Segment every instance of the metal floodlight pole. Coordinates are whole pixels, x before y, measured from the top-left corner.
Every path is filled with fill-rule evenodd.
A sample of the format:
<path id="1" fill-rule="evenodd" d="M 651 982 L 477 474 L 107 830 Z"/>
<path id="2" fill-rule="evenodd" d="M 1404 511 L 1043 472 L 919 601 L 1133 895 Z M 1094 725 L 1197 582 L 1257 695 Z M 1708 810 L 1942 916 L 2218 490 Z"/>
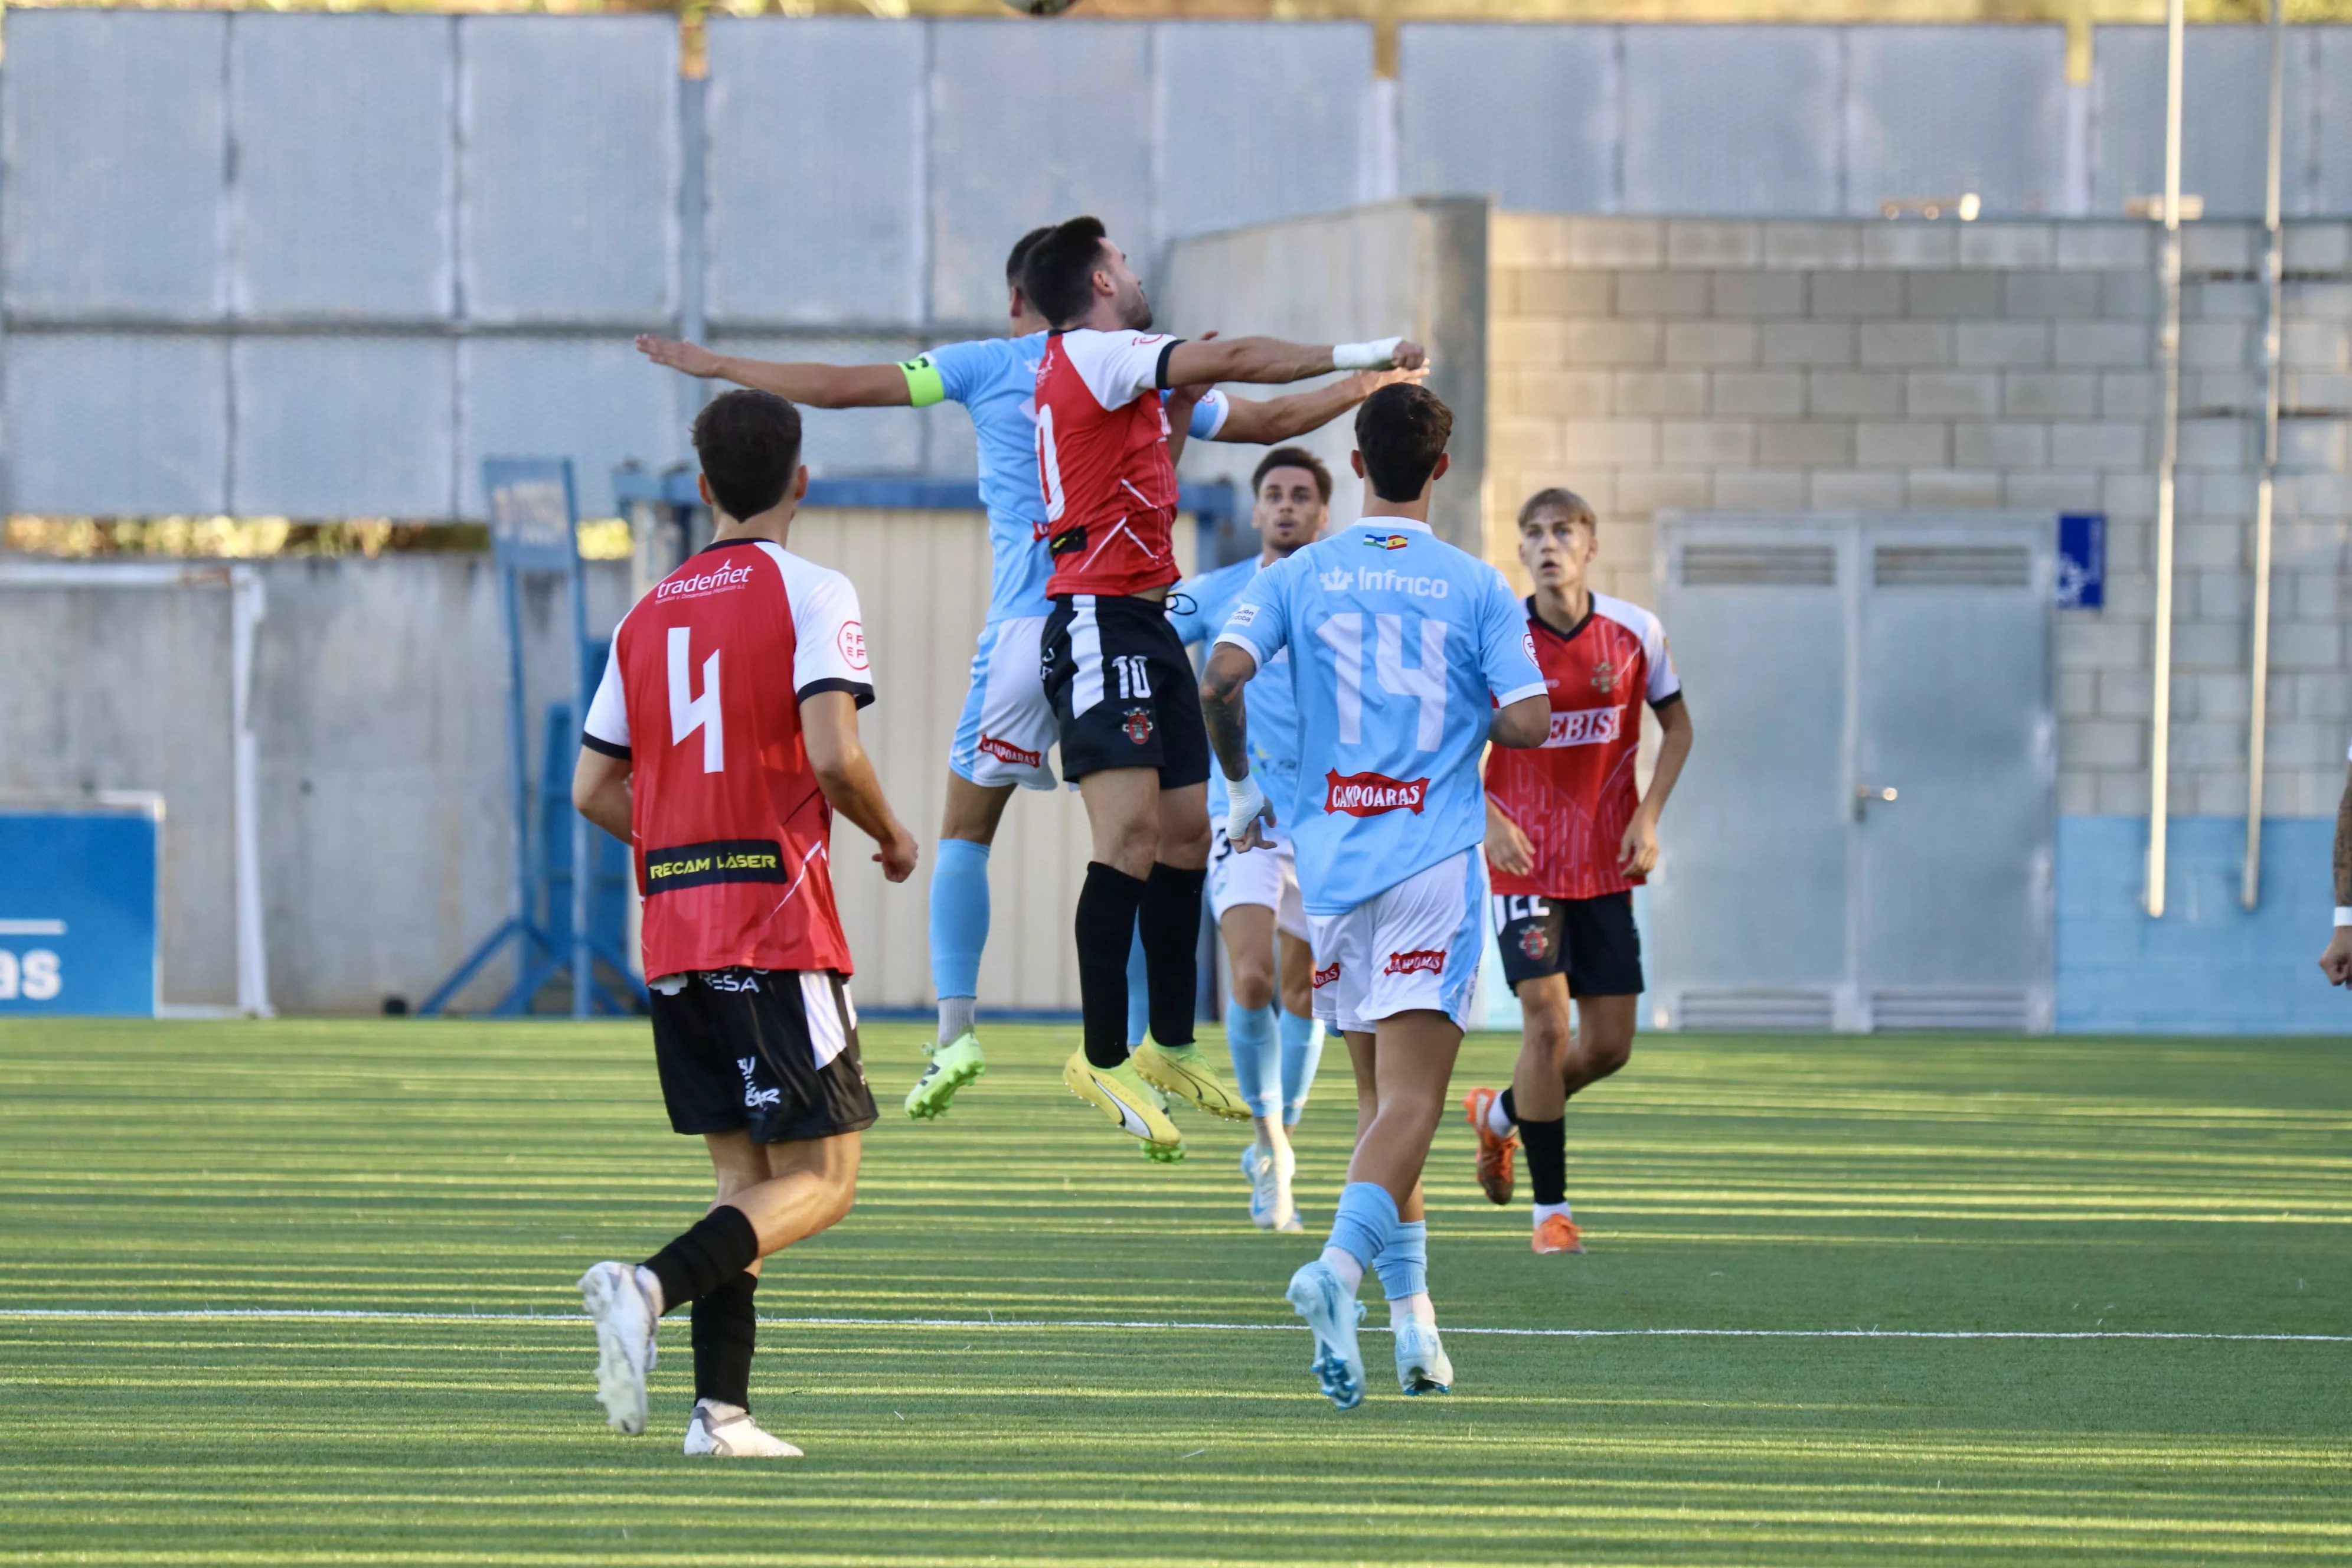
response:
<path id="1" fill-rule="evenodd" d="M 2271 0 L 2269 21 L 2269 98 L 2263 274 L 2265 307 L 2263 349 L 2265 381 L 2263 416 L 2263 455 L 2254 520 L 2247 803 L 2241 900 L 2250 911 L 2259 905 L 2263 810 L 2265 792 L 2267 681 L 2270 634 L 2274 480 L 2278 460 L 2283 366 L 2283 233 L 2282 203 L 2284 76 L 2284 0 Z"/>
<path id="2" fill-rule="evenodd" d="M 2156 587 L 2150 752 L 2151 784 L 2144 906 L 2150 918 L 2162 918 L 2165 907 L 2168 847 L 2176 473 L 2179 412 L 2181 296 L 2180 199 L 2184 0 L 2168 0 L 2164 200 L 2162 213 L 2165 233 L 2162 261 L 2163 318 L 2160 341 L 2163 391 L 2161 447 L 2158 474 Z"/>

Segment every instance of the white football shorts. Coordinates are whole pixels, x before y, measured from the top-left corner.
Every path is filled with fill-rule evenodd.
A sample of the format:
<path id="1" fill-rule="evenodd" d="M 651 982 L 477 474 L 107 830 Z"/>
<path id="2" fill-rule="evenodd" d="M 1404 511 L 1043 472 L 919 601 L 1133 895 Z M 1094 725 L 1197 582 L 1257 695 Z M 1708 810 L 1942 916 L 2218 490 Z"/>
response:
<path id="1" fill-rule="evenodd" d="M 1048 791 L 1056 785 L 1055 769 L 1048 754 L 1057 737 L 1056 721 L 1041 682 L 1041 646 L 1045 616 L 992 620 L 983 626 L 971 668 L 971 681 L 951 748 L 950 767 L 957 775 L 982 786 L 1016 785 Z"/>
<path id="2" fill-rule="evenodd" d="M 1341 915 L 1311 917 L 1315 1015 L 1329 1028 L 1370 1033 L 1380 1020 L 1416 1009 L 1440 1012 L 1466 1028 L 1484 951 L 1485 875 L 1479 852 L 1474 849 L 1448 857 Z"/>
<path id="3" fill-rule="evenodd" d="M 1274 910 L 1277 928 L 1303 942 L 1311 941 L 1311 930 L 1303 905 L 1292 849 L 1287 840 L 1239 852 L 1231 846 L 1224 822 L 1213 817 L 1213 846 L 1206 888 L 1213 918 L 1221 922 L 1228 910 L 1237 906 L 1256 905 Z"/>

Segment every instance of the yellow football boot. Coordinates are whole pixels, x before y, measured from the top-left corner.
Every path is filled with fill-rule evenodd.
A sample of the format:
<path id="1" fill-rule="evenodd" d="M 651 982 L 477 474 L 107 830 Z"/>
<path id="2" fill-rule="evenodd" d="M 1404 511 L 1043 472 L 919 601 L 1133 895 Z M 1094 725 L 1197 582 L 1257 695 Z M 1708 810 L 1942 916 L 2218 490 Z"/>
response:
<path id="1" fill-rule="evenodd" d="M 1103 1111 L 1126 1132 L 1146 1142 L 1148 1152 L 1163 1149 L 1181 1158 L 1181 1135 L 1157 1102 L 1157 1098 L 1137 1076 L 1132 1061 L 1108 1070 L 1092 1066 L 1081 1048 L 1066 1062 L 1063 1077 L 1071 1093 Z M 1170 1159 L 1171 1154 L 1155 1154 L 1154 1158 Z"/>
<path id="2" fill-rule="evenodd" d="M 1185 1100 L 1207 1114 L 1228 1120 L 1248 1121 L 1252 1114 L 1245 1101 L 1215 1076 L 1208 1062 L 1195 1045 L 1170 1047 L 1150 1041 L 1135 1048 L 1129 1061 L 1139 1077 L 1153 1086 Z"/>

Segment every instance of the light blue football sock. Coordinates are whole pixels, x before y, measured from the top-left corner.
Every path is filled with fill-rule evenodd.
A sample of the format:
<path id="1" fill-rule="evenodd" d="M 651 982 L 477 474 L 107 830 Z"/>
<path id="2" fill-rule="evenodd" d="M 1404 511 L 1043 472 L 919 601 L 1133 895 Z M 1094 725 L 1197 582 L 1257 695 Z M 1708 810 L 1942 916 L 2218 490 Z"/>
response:
<path id="1" fill-rule="evenodd" d="M 1286 1127 L 1298 1123 L 1318 1068 L 1324 1037 L 1313 1017 L 1297 1017 L 1286 1011 L 1278 1012 L 1280 1074 L 1284 1122 Z"/>
<path id="2" fill-rule="evenodd" d="M 1427 1222 L 1398 1222 L 1385 1247 L 1374 1263 L 1387 1299 L 1392 1300 L 1427 1292 Z"/>
<path id="3" fill-rule="evenodd" d="M 940 843 L 929 896 L 929 932 L 934 994 L 940 1000 L 942 1043 L 949 1043 L 969 1026 L 991 915 L 987 870 L 991 847 L 969 840 L 944 837 Z"/>
<path id="4" fill-rule="evenodd" d="M 1128 1040 L 1130 1051 L 1148 1038 L 1150 1013 L 1149 974 L 1139 927 L 1131 940 L 1127 969 L 1128 987 Z"/>
<path id="5" fill-rule="evenodd" d="M 1236 1087 L 1255 1117 L 1265 1118 L 1274 1115 L 1279 1086 L 1274 1003 L 1251 1010 L 1233 1002 L 1229 1006 L 1225 1023 Z"/>
<path id="6" fill-rule="evenodd" d="M 1346 1251 L 1369 1269 L 1388 1247 L 1399 1224 L 1398 1208 L 1393 1197 L 1378 1184 L 1353 1181 L 1343 1187 L 1327 1246 Z"/>

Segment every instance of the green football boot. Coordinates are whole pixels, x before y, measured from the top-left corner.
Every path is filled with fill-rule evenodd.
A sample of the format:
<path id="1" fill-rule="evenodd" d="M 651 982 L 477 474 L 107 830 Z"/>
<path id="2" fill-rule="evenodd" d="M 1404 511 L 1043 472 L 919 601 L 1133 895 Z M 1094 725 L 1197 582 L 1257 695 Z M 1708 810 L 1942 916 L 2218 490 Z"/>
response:
<path id="1" fill-rule="evenodd" d="M 922 1047 L 929 1060 L 926 1069 L 905 1099 L 905 1111 L 913 1120 L 929 1120 L 942 1116 L 949 1109 L 956 1090 L 982 1077 L 985 1070 L 985 1061 L 975 1034 L 969 1030 L 947 1045 L 927 1044 Z"/>

